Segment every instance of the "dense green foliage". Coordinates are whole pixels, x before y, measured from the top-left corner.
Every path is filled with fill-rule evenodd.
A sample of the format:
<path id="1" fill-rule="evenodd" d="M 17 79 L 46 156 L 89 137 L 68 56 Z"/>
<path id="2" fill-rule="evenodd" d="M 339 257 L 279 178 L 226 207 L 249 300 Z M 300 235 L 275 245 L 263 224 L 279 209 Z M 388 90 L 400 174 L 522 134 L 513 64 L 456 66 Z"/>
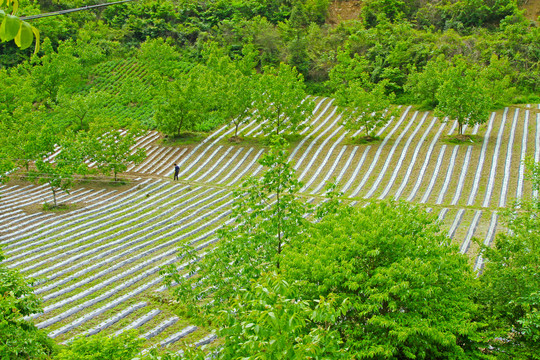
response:
<path id="1" fill-rule="evenodd" d="M 59 360 L 129 360 L 133 359 L 141 350 L 144 339 L 139 338 L 137 332 L 133 330 L 124 332 L 118 336 L 110 337 L 100 334 L 87 338 L 83 336 L 75 339 L 62 349 L 55 358 Z"/>
<path id="2" fill-rule="evenodd" d="M 123 127 L 133 123 L 175 135 L 193 131 L 207 131 L 231 121 L 237 135 L 248 115 L 277 119 L 276 114 L 267 114 L 269 98 L 256 99 L 257 95 L 283 83 L 271 81 L 288 66 L 296 75 L 300 92 L 293 97 L 298 100 L 304 92 L 329 95 L 348 92 L 350 81 L 362 83 L 364 90 L 378 89 L 395 96 L 394 102 L 415 102 L 434 109 L 439 103 L 437 96 L 440 87 L 452 76 L 450 69 L 457 54 L 482 84 L 491 108 L 537 95 L 540 88 L 540 29 L 525 19 L 512 0 L 490 1 L 437 2 L 373 0 L 365 3 L 361 18 L 332 25 L 324 23 L 331 2 L 327 0 L 271 1 L 157 1 L 147 0 L 32 21 L 44 38 L 40 51 L 34 56 L 30 50 L 21 50 L 12 42 L 0 43 L 1 92 L 0 121 L 2 128 L 2 169 L 27 164 L 52 150 L 50 141 L 33 148 L 15 149 L 12 141 L 19 138 L 23 126 L 37 139 L 42 133 L 63 134 L 66 130 L 88 131 L 93 124 L 113 119 Z M 64 9 L 81 5 L 81 1 L 35 2 L 20 0 L 18 13 L 23 15 Z M 27 123 L 36 124 L 31 130 Z"/>
<path id="3" fill-rule="evenodd" d="M 221 359 L 254 358 L 277 359 L 338 359 L 347 358 L 346 352 L 341 347 L 342 342 L 338 330 L 331 326 L 341 314 L 339 309 L 335 309 L 335 300 L 322 298 L 315 301 L 305 300 L 295 283 L 291 284 L 274 272 L 267 274 L 251 285 L 232 300 L 232 308 L 239 311 L 223 312 L 220 319 L 225 326 L 221 334 L 224 338 L 225 343 L 219 357 Z"/>
<path id="4" fill-rule="evenodd" d="M 43 332 L 39 330 L 30 322 L 23 319 L 23 317 L 39 311 L 41 308 L 39 299 L 33 294 L 31 286 L 25 278 L 16 270 L 9 269 L 0 263 L 0 358 L 8 360 L 33 359 L 48 359 L 55 350 L 55 343 Z M 0 262 L 5 258 L 0 252 Z"/>
<path id="5" fill-rule="evenodd" d="M 301 211 L 285 206 L 290 200 L 283 201 L 283 210 L 290 209 L 282 229 L 278 225 L 281 203 L 275 203 L 267 208 L 255 197 L 244 199 L 242 209 L 250 209 L 248 216 L 236 213 L 244 221 L 228 231 L 216 250 L 202 258 L 196 265 L 198 276 L 183 280 L 175 292 L 184 305 L 199 306 L 201 299 L 217 311 L 204 311 L 202 317 L 220 326 L 224 344 L 218 358 L 233 359 L 240 354 L 247 358 L 333 358 L 368 359 L 372 358 L 473 359 L 482 358 L 482 325 L 474 319 L 480 314 L 472 296 L 476 285 L 475 276 L 465 256 L 441 233 L 432 216 L 416 207 L 398 203 L 373 204 L 361 209 L 343 207 L 327 213 L 319 223 L 302 221 Z M 267 184 L 267 194 L 275 183 L 270 175 L 275 171 L 271 168 L 260 181 Z M 280 239 L 275 232 L 280 230 L 285 238 Z M 180 280 L 171 267 L 173 279 Z M 274 195 L 277 201 L 281 197 L 277 191 Z M 254 195 L 260 191 L 247 191 Z"/>
<path id="6" fill-rule="evenodd" d="M 540 257 L 540 225 L 539 218 L 540 204 L 539 199 L 535 198 L 531 201 L 516 203 L 504 214 L 509 231 L 505 234 L 500 234 L 492 247 L 483 247 L 483 253 L 486 263 L 480 278 L 481 284 L 478 290 L 478 301 L 482 306 L 482 311 L 488 323 L 491 334 L 491 344 L 501 359 L 540 359 L 540 280 L 539 275 L 540 265 L 538 261 Z M 529 160 L 526 164 L 530 171 L 534 187 L 538 189 L 540 182 L 539 171 L 540 165 Z"/>
<path id="7" fill-rule="evenodd" d="M 286 278 L 297 280 L 304 299 L 313 300 L 335 296 L 335 303 L 339 306 L 346 302 L 345 309 L 341 309 L 342 315 L 336 318 L 334 327 L 341 335 L 350 357 L 359 359 L 378 358 L 421 358 L 425 359 L 476 358 L 481 356 L 479 345 L 481 326 L 474 319 L 478 310 L 471 297 L 474 286 L 474 275 L 467 262 L 467 258 L 458 251 L 440 231 L 432 216 L 410 205 L 395 203 L 371 204 L 361 209 L 347 209 L 334 215 L 330 215 L 304 234 L 299 242 L 293 242 L 283 261 L 283 266 Z"/>

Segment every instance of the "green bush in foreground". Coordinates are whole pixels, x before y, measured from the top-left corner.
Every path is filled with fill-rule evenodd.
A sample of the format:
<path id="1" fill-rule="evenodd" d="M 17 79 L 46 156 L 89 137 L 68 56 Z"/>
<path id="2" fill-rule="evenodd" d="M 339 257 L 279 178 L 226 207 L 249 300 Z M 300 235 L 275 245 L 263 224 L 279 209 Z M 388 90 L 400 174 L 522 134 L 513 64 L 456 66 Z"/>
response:
<path id="1" fill-rule="evenodd" d="M 229 301 L 217 305 L 223 310 L 209 317 L 214 324 L 221 327 L 219 334 L 224 343 L 217 357 L 221 359 L 461 359 L 491 358 L 491 354 L 485 354 L 484 325 L 477 320 L 480 316 L 479 308 L 472 298 L 478 282 L 466 256 L 461 253 L 440 230 L 433 217 L 420 208 L 402 203 L 384 202 L 359 209 L 342 207 L 335 213 L 330 213 L 318 223 L 306 223 L 284 247 L 280 256 L 280 266 L 233 290 Z"/>
<path id="2" fill-rule="evenodd" d="M 540 359 L 540 235 L 539 204 L 537 200 L 533 202 L 525 202 L 515 206 L 507 212 L 507 225 L 510 230 L 507 234 L 500 234 L 497 238 L 494 246 L 484 248 L 483 256 L 487 260 L 484 271 L 480 279 L 482 284 L 478 289 L 478 302 L 482 304 L 484 316 L 489 325 L 491 345 L 501 359 Z"/>
<path id="3" fill-rule="evenodd" d="M 62 360 L 132 360 L 142 349 L 142 345 L 145 340 L 138 337 L 137 331 L 127 331 L 113 338 L 103 334 L 99 334 L 89 337 L 80 337 L 69 343 L 67 347 L 62 350 L 55 359 Z"/>
<path id="4" fill-rule="evenodd" d="M 18 271 L 8 269 L 0 263 L 0 360 L 39 359 L 48 359 L 55 352 L 55 343 L 43 332 L 37 329 L 34 324 L 24 320 L 23 317 L 40 311 L 41 309 L 39 299 L 33 294 L 32 290 L 27 281 Z M 0 252 L 0 262 L 5 258 Z"/>
<path id="5" fill-rule="evenodd" d="M 329 329 L 337 331 L 341 334 L 343 345 L 350 357 L 356 359 L 475 359 L 484 357 L 480 350 L 482 325 L 475 320 L 478 308 L 471 298 L 475 287 L 475 276 L 465 255 L 460 254 L 458 249 L 440 230 L 433 217 L 421 208 L 402 203 L 385 202 L 358 209 L 345 209 L 338 213 L 330 215 L 307 231 L 291 246 L 283 260 L 284 276 L 291 281 L 296 281 L 304 300 L 316 301 L 333 297 L 338 314 Z"/>

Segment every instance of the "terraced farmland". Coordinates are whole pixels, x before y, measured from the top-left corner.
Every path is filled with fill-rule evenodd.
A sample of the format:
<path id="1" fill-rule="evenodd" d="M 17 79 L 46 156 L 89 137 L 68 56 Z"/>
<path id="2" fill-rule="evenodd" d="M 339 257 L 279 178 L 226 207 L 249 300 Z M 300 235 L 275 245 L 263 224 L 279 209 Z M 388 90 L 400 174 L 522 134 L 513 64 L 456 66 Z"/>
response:
<path id="1" fill-rule="evenodd" d="M 180 270 L 186 263 L 176 256 L 179 244 L 191 243 L 202 252 L 216 241 L 215 231 L 229 220 L 232 188 L 241 182 L 242 177 L 260 173 L 263 169 L 257 162 L 265 148 L 248 145 L 232 145 L 227 140 L 234 130 L 223 126 L 198 145 L 175 147 L 160 146 L 159 134 L 152 132 L 139 139 L 136 146 L 147 148 L 148 160 L 128 171 L 136 179 L 133 187 L 121 190 L 98 190 L 78 188 L 60 201 L 84 203 L 84 207 L 62 215 L 26 212 L 29 206 L 46 201 L 50 195 L 46 187 L 31 185 L 7 185 L 0 187 L 0 243 L 4 249 L 7 266 L 17 268 L 26 275 L 39 279 L 34 291 L 44 299 L 44 313 L 32 316 L 38 327 L 46 329 L 52 337 L 64 342 L 80 333 L 93 334 L 102 331 L 112 334 L 127 328 L 138 328 L 149 346 L 169 346 L 177 350 L 182 342 L 192 343 L 213 340 L 207 329 L 198 329 L 175 315 L 168 304 L 159 270 L 165 264 L 176 264 Z M 378 132 L 384 139 L 377 143 L 357 145 L 351 142 L 351 135 L 340 125 L 340 115 L 330 98 L 316 98 L 317 105 L 309 128 L 303 131 L 301 140 L 291 146 L 291 161 L 304 185 L 301 191 L 307 201 L 322 196 L 327 181 L 335 181 L 346 200 L 357 206 L 376 200 L 393 198 L 423 204 L 441 220 L 449 236 L 459 245 L 462 252 L 471 254 L 471 267 L 480 268 L 482 261 L 476 255 L 473 236 L 489 245 L 500 228 L 498 212 L 514 199 L 530 198 L 533 190 L 525 178 L 522 160 L 528 155 L 540 162 L 540 105 L 510 108 L 492 113 L 486 125 L 465 130 L 484 139 L 478 143 L 456 145 L 445 140 L 457 131 L 456 124 L 439 122 L 430 112 L 419 112 L 410 107 L 401 107 L 401 114 Z M 256 136 L 261 133 L 258 124 L 250 123 L 242 129 L 242 136 Z M 180 182 L 171 182 L 173 162 L 180 164 Z"/>

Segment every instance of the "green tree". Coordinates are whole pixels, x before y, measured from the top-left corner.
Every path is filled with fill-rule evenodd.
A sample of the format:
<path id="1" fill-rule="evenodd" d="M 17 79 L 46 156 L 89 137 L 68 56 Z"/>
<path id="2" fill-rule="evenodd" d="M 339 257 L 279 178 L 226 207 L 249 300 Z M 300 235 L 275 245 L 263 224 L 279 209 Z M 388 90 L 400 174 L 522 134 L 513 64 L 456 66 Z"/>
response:
<path id="1" fill-rule="evenodd" d="M 282 136 L 295 134 L 306 126 L 303 122 L 307 122 L 311 117 L 314 106 L 312 98 L 306 98 L 305 86 L 302 75 L 298 73 L 296 69 L 285 64 L 281 63 L 278 69 L 267 68 L 259 81 L 259 94 L 255 100 L 254 107 L 257 111 L 254 115 L 256 120 L 260 123 L 265 135 L 269 136 L 274 135 Z"/>
<path id="2" fill-rule="evenodd" d="M 7 115 L 12 116 L 18 107 L 32 102 L 35 96 L 35 90 L 30 86 L 26 72 L 26 66 L 20 66 L 9 70 L 5 69 L 0 69 L 0 95 L 0 116 L 5 116 Z"/>
<path id="3" fill-rule="evenodd" d="M 225 69 L 223 81 L 224 87 L 220 94 L 222 106 L 221 109 L 224 118 L 229 119 L 235 128 L 235 137 L 238 137 L 238 130 L 241 125 L 247 123 L 253 110 L 254 102 L 257 97 L 259 89 L 257 85 L 259 78 L 255 71 L 256 61 L 255 62 L 256 53 L 253 46 L 247 44 L 242 51 L 243 57 L 232 62 Z"/>
<path id="4" fill-rule="evenodd" d="M 170 41 L 166 41 L 161 38 L 156 39 L 149 39 L 143 43 L 141 45 L 137 53 L 137 58 L 145 68 L 147 68 L 150 74 L 157 74 L 158 78 L 166 77 L 170 77 L 178 68 L 188 70 L 194 65 L 182 60 L 181 56 L 170 43 Z"/>
<path id="5" fill-rule="evenodd" d="M 368 27 L 374 26 L 381 22 L 389 21 L 392 22 L 399 20 L 411 14 L 412 10 L 410 5 L 417 3 L 413 1 L 393 0 L 367 0 L 362 8 L 362 17 Z"/>
<path id="6" fill-rule="evenodd" d="M 335 214 L 329 214 L 323 220 L 300 233 L 297 240 L 292 240 L 282 259 L 283 274 L 288 281 L 297 281 L 302 299 L 310 301 L 334 296 L 336 305 L 341 307 L 345 300 L 349 303 L 343 315 L 336 316 L 331 328 L 340 332 L 344 347 L 352 359 L 477 359 L 482 357 L 480 337 L 481 326 L 476 320 L 478 306 L 471 300 L 476 283 L 474 274 L 466 256 L 459 253 L 459 249 L 440 231 L 435 219 L 421 208 L 404 203 L 384 202 L 371 204 L 362 208 L 347 208 Z"/>
<path id="7" fill-rule="evenodd" d="M 420 103 L 422 107 L 430 109 L 434 108 L 438 105 L 438 101 L 436 95 L 439 88 L 446 77 L 445 73 L 448 67 L 448 63 L 445 58 L 443 54 L 429 60 L 422 70 L 420 72 L 415 69 L 408 77 L 405 87 L 406 92 L 410 94 L 411 98 Z"/>
<path id="8" fill-rule="evenodd" d="M 240 288 L 270 269 L 279 268 L 279 258 L 283 246 L 299 228 L 304 212 L 303 204 L 297 199 L 295 194 L 301 187 L 294 175 L 294 171 L 287 161 L 287 156 L 282 139 L 274 147 L 260 159 L 261 165 L 268 167 L 262 178 L 251 177 L 244 181 L 240 189 L 234 191 L 233 218 L 235 223 L 220 231 L 220 246 L 214 251 L 206 255 L 204 260 L 193 266 L 192 272 L 198 267 L 202 278 L 184 281 L 181 285 L 182 290 L 174 291 L 178 295 L 184 297 L 188 294 L 197 299 L 198 294 L 191 289 L 191 283 L 202 281 L 202 287 L 216 287 L 212 297 L 220 302 L 228 300 L 232 288 Z M 193 249 L 187 248 L 182 256 L 188 256 Z M 236 277 L 237 273 L 242 273 L 243 277 Z M 175 267 L 171 275 L 176 276 Z"/>
<path id="9" fill-rule="evenodd" d="M 359 81 L 351 81 L 345 86 L 340 88 L 336 94 L 337 104 L 343 107 L 343 125 L 350 130 L 356 130 L 363 129 L 366 139 L 372 139 L 375 135 L 375 130 L 387 124 L 395 113 L 391 108 L 391 104 L 395 97 L 393 93 L 389 95 L 384 94 L 387 81 L 382 81 L 375 85 L 372 84 L 371 90 L 366 90 L 365 85 Z"/>
<path id="10" fill-rule="evenodd" d="M 33 292 L 31 285 L 17 270 L 8 269 L 1 262 L 5 257 L 0 253 L 0 358 L 8 360 L 35 359 L 49 359 L 51 355 L 55 352 L 56 346 L 53 340 L 48 337 L 43 331 L 37 329 L 33 323 L 24 320 L 23 317 L 41 311 L 41 305 L 39 300 Z"/>
<path id="11" fill-rule="evenodd" d="M 86 94 L 80 93 L 75 94 L 65 93 L 61 89 L 57 96 L 57 100 L 56 115 L 58 122 L 63 124 L 64 128 L 76 131 L 88 131 L 92 122 L 99 116 L 110 103 L 111 95 L 102 91 L 92 90 Z"/>
<path id="12" fill-rule="evenodd" d="M 61 150 L 52 161 L 46 161 L 46 159 L 41 159 L 35 162 L 36 169 L 30 173 L 30 178 L 42 184 L 48 184 L 53 195 L 54 207 L 58 206 L 56 197 L 58 192 L 62 191 L 68 194 L 74 183 L 74 175 L 79 174 L 83 175 L 87 173 L 88 167 L 85 162 L 86 150 L 83 142 L 72 133 L 65 136 L 60 144 Z"/>
<path id="13" fill-rule="evenodd" d="M 280 266 L 269 273 L 258 272 L 255 279 L 249 263 L 238 269 L 235 255 L 259 264 L 258 253 L 263 247 L 260 243 L 254 244 L 254 249 L 246 253 L 244 249 L 232 248 L 213 261 L 228 261 L 228 281 L 232 284 L 227 301 L 213 323 L 219 325 L 223 346 L 216 357 L 220 359 L 246 358 L 368 359 L 471 359 L 490 358 L 483 353 L 482 325 L 475 320 L 480 314 L 472 298 L 477 282 L 467 259 L 440 230 L 435 218 L 420 208 L 405 203 L 383 202 L 361 208 L 339 207 L 337 211 L 326 213 L 320 222 L 303 221 L 287 243 L 280 256 Z M 209 288 L 204 275 L 189 286 L 199 285 L 199 301 L 205 295 L 218 304 L 219 285 Z M 259 228 L 249 239 L 264 235 Z"/>
<path id="14" fill-rule="evenodd" d="M 50 40 L 45 39 L 43 46 L 43 51 L 45 54 L 41 57 L 34 56 L 32 60 L 34 65 L 31 69 L 31 83 L 37 94 L 38 100 L 44 101 L 47 106 L 55 105 L 58 101 L 57 96 L 62 86 L 65 92 L 69 89 L 73 89 L 83 79 L 87 69 L 82 66 L 80 58 L 74 54 L 74 44 L 70 41 L 64 42 L 59 46 L 57 51 L 53 50 Z"/>
<path id="15" fill-rule="evenodd" d="M 486 90 L 486 94 L 489 98 L 490 103 L 494 106 L 501 107 L 511 102 L 516 92 L 516 88 L 513 84 L 513 72 L 512 67 L 508 58 L 503 56 L 501 57 L 493 54 L 489 61 L 489 65 L 483 68 L 480 75 L 481 78 Z"/>
<path id="16" fill-rule="evenodd" d="M 200 123 L 205 119 L 218 110 L 214 95 L 215 84 L 210 71 L 204 65 L 197 65 L 187 73 L 178 74 L 174 81 L 162 81 L 160 89 L 159 100 L 155 114 L 155 119 L 159 130 L 170 135 L 175 135 L 179 136 L 183 131 L 191 131 Z"/>
<path id="17" fill-rule="evenodd" d="M 224 327 L 219 336 L 224 339 L 218 359 L 319 359 L 343 359 L 348 358 L 345 349 L 341 348 L 341 338 L 338 329 L 333 327 L 336 317 L 342 315 L 331 297 L 327 299 L 323 298 L 312 301 L 304 300 L 299 290 L 298 284 L 285 281 L 278 273 L 273 272 L 264 275 L 259 279 L 240 291 L 232 301 L 231 307 L 232 311 L 223 311 L 220 316 Z"/>
<path id="18" fill-rule="evenodd" d="M 347 50 L 338 49 L 336 57 L 336 65 L 329 71 L 329 82 L 334 91 L 345 88 L 353 81 L 357 81 L 364 83 L 369 81 L 368 69 L 369 67 L 369 62 L 366 58 L 355 54 L 352 58 Z"/>
<path id="19" fill-rule="evenodd" d="M 233 192 L 232 218 L 234 222 L 219 232 L 220 241 L 216 249 L 208 253 L 198 262 L 188 266 L 188 273 L 198 272 L 198 276 L 184 280 L 173 265 L 167 269 L 169 281 L 179 282 L 180 286 L 174 288 L 174 293 L 189 307 L 196 310 L 201 289 L 211 292 L 212 305 L 218 305 L 218 309 L 232 297 L 236 289 L 246 288 L 252 279 L 256 279 L 268 271 L 279 269 L 283 249 L 293 236 L 303 229 L 304 216 L 312 209 L 296 196 L 301 186 L 295 176 L 294 170 L 287 161 L 286 142 L 281 138 L 275 138 L 273 147 L 258 161 L 267 169 L 261 178 L 251 177 L 244 181 L 240 188 Z M 187 247 L 181 253 L 182 258 L 194 256 L 192 247 Z"/>
<path id="20" fill-rule="evenodd" d="M 232 60 L 229 55 L 225 53 L 224 49 L 214 42 L 210 42 L 205 45 L 203 53 L 206 65 L 211 72 L 215 88 L 214 92 L 219 106 L 219 115 L 230 122 L 235 128 L 235 133 L 233 138 L 238 138 L 239 127 L 249 121 L 253 109 L 254 101 L 259 90 L 257 83 L 258 77 L 255 72 L 256 60 L 255 62 L 256 52 L 252 45 L 246 45 L 242 50 L 242 57 Z"/>
<path id="21" fill-rule="evenodd" d="M 136 137 L 142 133 L 136 129 L 117 130 L 118 127 L 112 126 L 105 127 L 101 124 L 92 129 L 89 135 L 85 140 L 87 150 L 86 157 L 90 162 L 95 162 L 95 167 L 102 173 L 108 175 L 113 173 L 114 177 L 114 181 L 117 181 L 117 174 L 124 172 L 130 164 L 139 165 L 146 157 L 145 149 L 139 148 L 133 151 L 131 148 L 136 142 Z"/>
<path id="22" fill-rule="evenodd" d="M 57 135 L 54 130 L 54 126 L 48 120 L 44 119 L 35 112 L 32 112 L 32 103 L 24 103 L 16 108 L 11 115 L 6 115 L 0 119 L 0 146 L 7 158 L 13 165 L 13 167 L 24 167 L 28 173 L 31 163 L 41 158 L 54 149 L 54 142 Z"/>
<path id="23" fill-rule="evenodd" d="M 446 71 L 446 80 L 439 87 L 436 94 L 438 104 L 435 109 L 435 113 L 442 118 L 447 117 L 458 122 L 458 134 L 463 135 L 463 125 L 472 126 L 476 124 L 481 124 L 486 122 L 489 114 L 489 110 L 492 105 L 486 92 L 484 83 L 479 77 L 474 69 L 471 69 L 471 65 L 461 58 L 454 58 L 454 64 Z"/>

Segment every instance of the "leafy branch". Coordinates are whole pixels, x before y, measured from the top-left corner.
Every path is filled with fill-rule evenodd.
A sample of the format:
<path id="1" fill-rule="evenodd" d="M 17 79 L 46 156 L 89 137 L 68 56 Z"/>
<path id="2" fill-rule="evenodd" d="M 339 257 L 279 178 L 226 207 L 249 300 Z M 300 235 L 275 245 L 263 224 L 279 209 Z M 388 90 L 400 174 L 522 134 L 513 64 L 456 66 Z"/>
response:
<path id="1" fill-rule="evenodd" d="M 1 9 L 0 10 L 0 19 L 1 23 L 0 28 L 0 41 L 5 42 L 13 40 L 18 47 L 22 49 L 28 48 L 32 43 L 35 37 L 36 41 L 34 53 L 38 53 L 40 47 L 39 42 L 40 37 L 38 29 L 24 21 L 15 15 L 19 7 L 18 0 L 0 0 L 0 7 L 11 7 L 11 12 L 7 12 Z"/>

